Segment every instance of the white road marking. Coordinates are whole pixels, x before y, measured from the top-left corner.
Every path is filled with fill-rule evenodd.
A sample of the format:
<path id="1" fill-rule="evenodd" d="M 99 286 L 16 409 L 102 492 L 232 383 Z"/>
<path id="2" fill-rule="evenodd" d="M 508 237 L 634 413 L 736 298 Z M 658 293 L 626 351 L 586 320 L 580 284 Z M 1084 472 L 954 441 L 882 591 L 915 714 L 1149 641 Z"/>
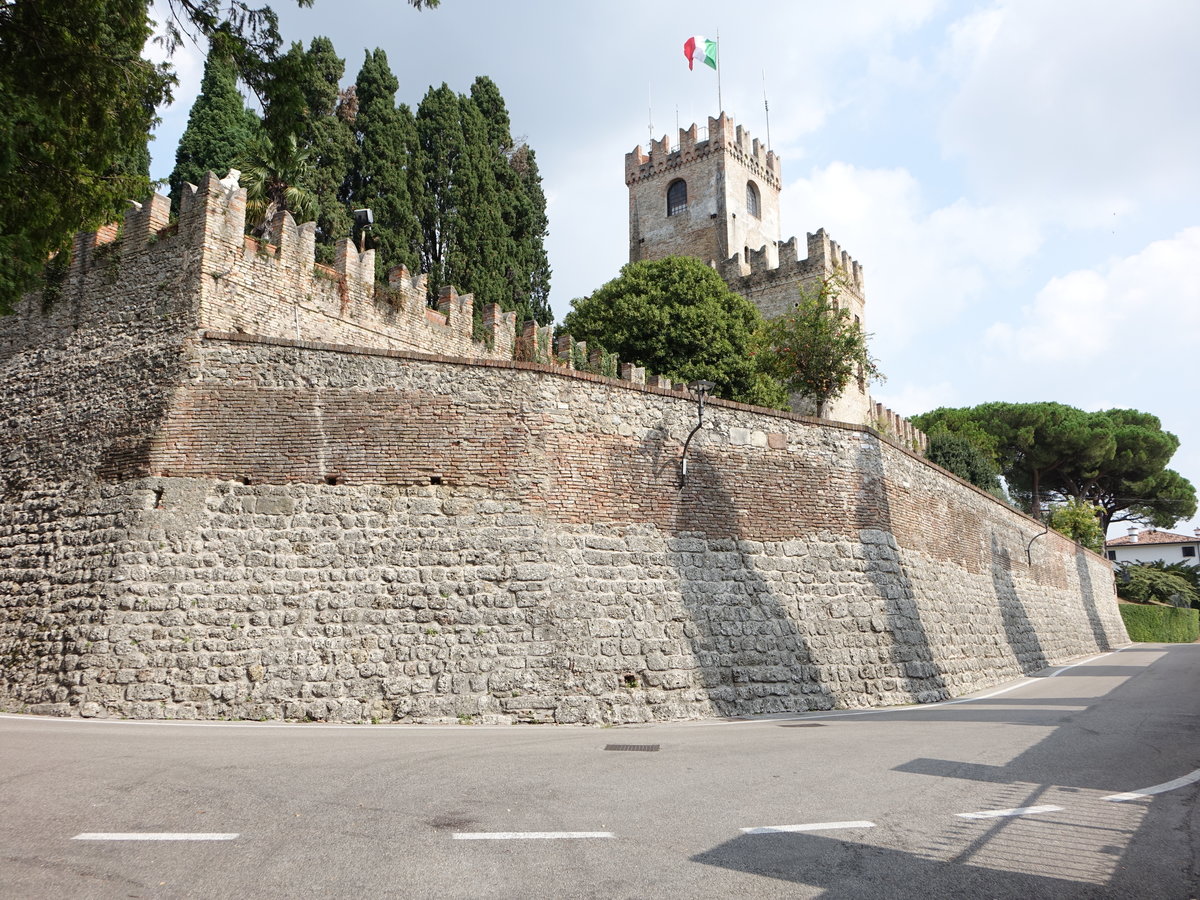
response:
<path id="1" fill-rule="evenodd" d="M 1074 668 L 1094 661 L 1115 653 L 1122 652 L 1120 650 L 1110 651 L 1106 653 L 1068 665 L 1045 677 L 1051 678 L 1056 677 L 1064 672 Z"/>
<path id="2" fill-rule="evenodd" d="M 987 700 L 1058 675 L 1074 667 L 1087 664 L 1121 652 L 1127 648 L 1119 648 L 1080 661 L 1064 667 L 1047 676 L 1031 677 L 1023 678 L 1007 686 L 988 693 L 977 696 L 943 701 L 849 711 L 812 714 L 804 713 L 786 716 L 755 718 L 737 718 L 720 722 L 711 721 L 680 723 L 693 726 L 718 724 L 733 725 L 757 724 L 762 725 L 776 725 L 780 722 L 793 721 L 807 721 L 921 711 Z"/>
<path id="3" fill-rule="evenodd" d="M 1138 799 L 1172 790 L 1200 781 L 1200 768 L 1188 774 L 1167 782 L 1145 788 L 1135 791 L 1110 795 L 1100 799 L 1112 802 L 1121 802 Z"/>
<path id="4" fill-rule="evenodd" d="M 222 841 L 233 840 L 239 837 L 239 833 L 82 833 L 75 836 L 72 840 L 109 841 Z"/>
<path id="5" fill-rule="evenodd" d="M 845 821 L 843 822 L 833 822 L 747 828 L 740 829 L 743 833 L 752 835 L 758 834 L 791 833 L 838 829 L 869 828 L 875 827 L 875 823 L 868 821 Z"/>
<path id="6" fill-rule="evenodd" d="M 494 833 L 453 833 L 453 840 L 486 840 L 573 839 L 615 838 L 615 834 L 610 832 L 498 832 Z"/>
<path id="7" fill-rule="evenodd" d="M 1061 811 L 1064 807 L 1053 805 L 1041 805 L 1008 809 L 955 814 L 959 817 L 971 819 L 983 819 L 1018 816 L 1057 811 Z"/>

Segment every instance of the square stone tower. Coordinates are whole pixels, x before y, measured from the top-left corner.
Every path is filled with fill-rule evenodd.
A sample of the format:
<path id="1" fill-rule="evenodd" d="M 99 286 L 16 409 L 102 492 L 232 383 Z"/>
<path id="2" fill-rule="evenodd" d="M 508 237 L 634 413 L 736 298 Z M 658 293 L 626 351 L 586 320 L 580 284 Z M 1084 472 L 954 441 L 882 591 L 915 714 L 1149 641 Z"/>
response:
<path id="1" fill-rule="evenodd" d="M 779 194 L 782 186 L 780 159 L 723 112 L 716 118 L 709 117 L 706 134 L 699 134 L 696 124 L 679 131 L 677 146 L 672 147 L 668 136 L 652 141 L 648 155 L 639 144 L 625 159 L 625 179 L 629 190 L 630 262 L 652 260 L 674 255 L 697 257 L 715 267 L 732 290 L 752 301 L 766 318 L 775 318 L 794 308 L 802 291 L 816 292 L 822 279 L 838 270 L 844 286 L 836 302 L 865 328 L 865 299 L 862 267 L 821 229 L 807 235 L 806 245 L 799 245 L 795 237 L 781 242 Z M 865 379 L 853 379 L 842 394 L 819 412 L 808 398 L 792 395 L 792 410 L 858 424 L 874 424 L 875 414 Z"/>
<path id="2" fill-rule="evenodd" d="M 679 133 L 677 146 L 672 147 L 668 136 L 651 142 L 649 155 L 639 146 L 625 157 L 625 174 L 630 206 L 630 261 L 657 259 L 673 255 L 687 255 L 709 262 L 723 262 L 735 254 L 746 260 L 750 251 L 764 248 L 773 264 L 777 259 L 776 248 L 780 238 L 779 195 L 781 186 L 779 159 L 722 112 L 718 118 L 709 118 L 706 133 L 700 134 L 695 124 Z"/>

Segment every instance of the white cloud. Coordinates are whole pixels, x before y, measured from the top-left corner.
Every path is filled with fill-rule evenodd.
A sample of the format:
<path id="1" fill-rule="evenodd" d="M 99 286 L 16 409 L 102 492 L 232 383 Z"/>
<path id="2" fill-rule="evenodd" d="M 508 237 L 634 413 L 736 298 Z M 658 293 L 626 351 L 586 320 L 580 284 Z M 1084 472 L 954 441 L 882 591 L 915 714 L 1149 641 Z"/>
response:
<path id="1" fill-rule="evenodd" d="M 944 59 L 948 76 L 962 81 L 941 122 L 942 145 L 950 156 L 962 159 L 981 191 L 990 196 L 1017 197 L 1065 223 L 1092 226 L 1143 206 L 1148 195 L 1162 197 L 1200 188 L 1195 160 L 1200 157 L 1200 116 L 1196 115 L 1196 85 L 1200 83 L 1200 54 L 1195 53 L 1195 37 L 1200 31 L 1200 4 L 1153 0 L 1133 4 L 1097 3 L 1092 0 L 1006 0 L 962 19 L 949 29 L 949 47 Z"/>
<path id="2" fill-rule="evenodd" d="M 1037 250 L 1041 240 L 1037 226 L 1018 210 L 1000 206 L 978 206 L 964 200 L 930 210 L 916 179 L 905 169 L 863 169 L 837 161 L 789 185 L 783 198 L 785 234 L 790 234 L 791 221 L 802 217 L 805 231 L 823 227 L 856 259 L 865 264 L 867 293 L 867 328 L 876 335 L 876 351 L 884 358 L 901 353 L 910 338 L 923 331 L 948 327 L 1002 272 L 1021 263 Z"/>
<path id="3" fill-rule="evenodd" d="M 900 384 L 886 383 L 881 386 L 873 386 L 871 390 L 872 399 L 891 409 L 902 416 L 908 417 L 930 411 L 939 407 L 959 405 L 962 401 L 957 387 L 949 381 L 942 381 L 932 384 L 918 383 L 910 381 Z"/>
<path id="4" fill-rule="evenodd" d="M 1032 304 L 1023 309 L 1019 322 L 995 322 L 986 334 L 991 349 L 1004 357 L 1037 364 L 1039 368 L 1090 366 L 1107 361 L 1143 362 L 1166 369 L 1193 356 L 1200 345 L 1200 227 L 1191 227 L 1169 239 L 1154 242 L 1140 252 L 1093 269 L 1078 270 L 1051 280 L 1036 296 Z"/>

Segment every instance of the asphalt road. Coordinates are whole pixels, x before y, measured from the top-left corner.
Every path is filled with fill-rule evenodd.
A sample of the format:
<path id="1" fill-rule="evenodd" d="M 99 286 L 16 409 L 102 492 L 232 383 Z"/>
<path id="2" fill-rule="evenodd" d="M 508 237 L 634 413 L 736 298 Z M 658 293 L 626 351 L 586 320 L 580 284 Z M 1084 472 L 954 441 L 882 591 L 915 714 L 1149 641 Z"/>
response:
<path id="1" fill-rule="evenodd" d="M 1195 898 L 1200 895 L 1200 813 L 1200 645 L 1138 645 L 1063 669 L 1053 670 L 965 701 L 871 712 L 619 728 L 354 726 L 108 722 L 0 716 L 0 896 L 4 898 L 597 897 L 722 897 L 926 898 L 1081 897 Z M 657 749 L 605 750 L 610 744 Z M 1159 792 L 1120 796 L 1161 785 Z"/>

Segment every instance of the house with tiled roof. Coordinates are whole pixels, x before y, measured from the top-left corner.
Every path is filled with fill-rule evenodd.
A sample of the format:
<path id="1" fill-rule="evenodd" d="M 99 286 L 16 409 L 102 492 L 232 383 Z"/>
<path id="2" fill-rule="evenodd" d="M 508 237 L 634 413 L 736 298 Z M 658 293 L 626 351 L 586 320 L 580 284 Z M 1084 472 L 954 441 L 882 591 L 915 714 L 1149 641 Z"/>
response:
<path id="1" fill-rule="evenodd" d="M 1158 562 L 1197 565 L 1200 558 L 1200 528 L 1195 529 L 1194 536 L 1188 536 L 1152 528 L 1140 531 L 1131 526 L 1127 536 L 1106 541 L 1106 554 L 1109 560 L 1119 563 L 1143 563 Z"/>

